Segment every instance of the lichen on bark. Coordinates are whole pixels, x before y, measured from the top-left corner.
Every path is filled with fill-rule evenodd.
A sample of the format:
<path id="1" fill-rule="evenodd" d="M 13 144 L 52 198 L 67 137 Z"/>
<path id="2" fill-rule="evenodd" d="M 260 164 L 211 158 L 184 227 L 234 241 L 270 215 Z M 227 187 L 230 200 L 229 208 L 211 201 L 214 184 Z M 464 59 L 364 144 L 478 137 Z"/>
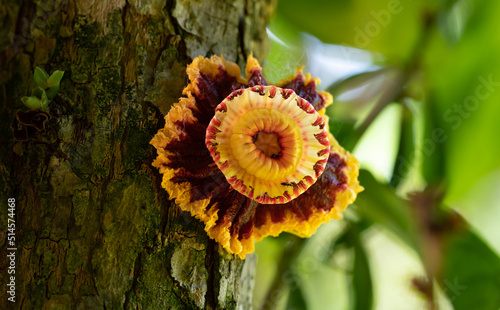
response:
<path id="1" fill-rule="evenodd" d="M 240 299 L 242 260 L 219 250 L 218 245 L 207 237 L 201 224 L 170 201 L 162 188 L 160 174 L 150 166 L 155 154 L 149 142 L 156 131 L 163 126 L 163 117 L 180 95 L 186 83 L 185 67 L 195 57 L 222 53 L 226 59 L 242 64 L 249 53 L 261 58 L 265 49 L 265 27 L 274 5 L 274 0 L 246 1 L 218 1 L 174 0 L 145 2 L 129 0 L 93 1 L 74 0 L 23 1 L 5 0 L 0 9 L 0 78 L 0 137 L 2 148 L 0 155 L 0 199 L 16 198 L 16 239 L 17 243 L 16 298 L 15 309 L 147 309 L 180 308 L 235 309 Z M 48 71 L 65 70 L 60 91 L 48 110 L 51 116 L 45 130 L 26 142 L 16 141 L 9 126 L 17 109 L 23 109 L 19 98 L 29 93 L 33 85 L 33 70 L 37 65 Z M 0 244 L 0 270 L 6 270 L 6 240 L 2 237 Z M 6 212 L 0 212 L 2 234 L 6 232 Z M 0 308 L 7 309 L 6 298 L 1 298 Z"/>

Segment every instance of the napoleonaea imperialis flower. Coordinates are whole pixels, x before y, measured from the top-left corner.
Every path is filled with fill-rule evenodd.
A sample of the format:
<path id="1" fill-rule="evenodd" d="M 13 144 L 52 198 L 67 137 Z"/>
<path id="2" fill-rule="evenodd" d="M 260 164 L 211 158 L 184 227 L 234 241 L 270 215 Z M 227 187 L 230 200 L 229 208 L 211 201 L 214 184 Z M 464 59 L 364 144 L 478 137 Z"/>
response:
<path id="1" fill-rule="evenodd" d="M 328 119 L 325 113 L 325 107 L 332 103 L 332 96 L 328 93 L 315 90 L 318 80 L 302 73 L 300 67 L 295 75 L 272 86 L 268 86 L 257 60 L 251 56 L 247 59 L 246 78 L 241 77 L 239 68 L 236 64 L 215 56 L 209 59 L 199 56 L 186 68 L 190 82 L 183 92 L 184 97 L 175 103 L 165 118 L 165 127 L 156 134 L 151 143 L 157 150 L 158 156 L 153 163 L 163 175 L 162 185 L 179 206 L 203 222 L 208 235 L 222 245 L 228 252 L 238 254 L 241 258 L 254 251 L 254 243 L 269 235 L 277 236 L 282 230 L 304 237 L 310 236 L 321 223 L 340 218 L 346 206 L 354 201 L 358 192 L 363 189 L 358 182 L 358 162 L 351 154 L 342 148 L 328 130 Z"/>

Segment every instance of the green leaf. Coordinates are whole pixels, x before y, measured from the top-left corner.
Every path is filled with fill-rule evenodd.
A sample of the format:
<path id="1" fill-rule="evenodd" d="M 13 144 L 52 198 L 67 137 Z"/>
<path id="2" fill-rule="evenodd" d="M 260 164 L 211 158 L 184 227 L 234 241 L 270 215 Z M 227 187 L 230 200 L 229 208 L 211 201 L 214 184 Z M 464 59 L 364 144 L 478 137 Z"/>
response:
<path id="1" fill-rule="evenodd" d="M 40 99 L 41 99 L 43 94 L 45 91 L 42 87 L 38 86 L 34 88 L 33 87 L 31 95 L 32 97 L 36 97 Z"/>
<path id="2" fill-rule="evenodd" d="M 29 98 L 37 98 L 40 105 L 35 109 L 39 109 L 46 110 L 48 107 L 49 102 L 50 104 L 50 99 L 49 99 L 47 94 L 45 90 L 40 87 L 35 87 L 32 91 L 31 97 Z"/>
<path id="3" fill-rule="evenodd" d="M 329 120 L 329 127 L 330 131 L 335 137 L 339 143 L 339 144 L 345 146 L 343 145 L 347 144 L 346 140 L 354 135 L 353 134 L 355 128 L 355 124 L 354 122 L 350 122 L 347 120 L 342 120 L 338 118 L 332 117 L 330 115 Z"/>
<path id="4" fill-rule="evenodd" d="M 439 114 L 436 108 L 437 104 L 432 97 L 423 105 L 424 113 L 424 139 L 422 142 L 422 175 L 428 184 L 438 184 L 442 182 L 446 174 L 445 169 L 446 165 L 445 154 L 445 146 L 443 142 L 447 139 L 447 132 L 439 126 L 440 118 Z"/>
<path id="5" fill-rule="evenodd" d="M 43 91 L 40 102 L 41 102 L 42 110 L 44 110 L 45 111 L 48 107 L 49 101 L 47 97 L 47 95 L 45 91 Z"/>
<path id="6" fill-rule="evenodd" d="M 34 74 L 34 79 L 35 87 L 40 87 L 44 89 L 47 88 L 47 82 L 49 78 L 49 76 L 47 72 L 43 69 L 37 66 L 35 69 Z"/>
<path id="7" fill-rule="evenodd" d="M 355 252 L 353 273 L 352 278 L 352 286 L 353 297 L 351 305 L 351 309 L 356 310 L 368 310 L 373 308 L 373 286 L 370 269 L 368 258 L 365 250 L 361 242 L 359 232 L 356 226 L 352 226 L 349 230 L 350 240 L 353 246 Z"/>
<path id="8" fill-rule="evenodd" d="M 52 73 L 52 75 L 48 78 L 47 83 L 47 85 L 49 88 L 55 86 L 59 86 L 64 74 L 64 71 L 57 70 Z"/>
<path id="9" fill-rule="evenodd" d="M 394 165 L 393 172 L 390 182 L 391 187 L 396 188 L 406 177 L 409 173 L 415 159 L 415 138 L 414 125 L 415 119 L 413 114 L 409 107 L 403 104 L 402 107 L 401 131 L 398 151 Z"/>
<path id="10" fill-rule="evenodd" d="M 59 84 L 51 87 L 50 87 L 45 91 L 47 95 L 49 101 L 53 101 L 51 100 L 54 99 L 58 92 L 60 87 Z"/>
<path id="11" fill-rule="evenodd" d="M 393 59 L 403 59 L 408 58 L 420 32 L 421 10 L 422 5 L 421 1 L 375 0 L 371 1 L 361 0 L 339 1 L 312 0 L 308 1 L 293 0 L 279 1 L 275 18 L 287 23 L 287 31 L 296 33 L 305 32 L 310 33 L 325 43 L 346 45 L 379 52 Z M 347 59 L 351 57 L 350 53 L 346 55 Z"/>
<path id="12" fill-rule="evenodd" d="M 351 76 L 337 82 L 328 87 L 327 89 L 334 97 L 334 98 L 346 92 L 363 86 L 373 81 L 374 79 L 379 77 L 387 71 L 386 67 L 378 70 L 368 72 L 364 72 L 357 74 Z"/>
<path id="13" fill-rule="evenodd" d="M 289 297 L 287 303 L 286 309 L 289 310 L 297 310 L 308 309 L 306 300 L 305 299 L 301 287 L 296 283 L 291 284 L 293 285 L 290 290 Z"/>
<path id="14" fill-rule="evenodd" d="M 263 73 L 267 81 L 273 84 L 294 74 L 298 67 L 305 65 L 307 60 L 304 56 L 304 52 L 296 38 L 290 38 L 281 32 L 279 30 L 281 28 L 279 20 L 274 19 L 272 22 L 274 28 L 278 28 L 280 38 L 284 39 L 288 44 L 271 39 L 269 44 L 270 46 L 266 59 L 263 65 Z"/>
<path id="15" fill-rule="evenodd" d="M 497 143 L 500 126 L 498 119 L 500 112 L 500 68 L 500 40 L 492 40 L 491 29 L 497 26 L 500 13 L 500 1 L 475 1 L 469 16 L 457 44 L 451 46 L 441 37 L 436 35 L 432 38 L 425 54 L 424 72 L 430 86 L 428 96 L 433 106 L 433 113 L 437 115 L 432 124 L 435 128 L 427 128 L 427 151 L 422 151 L 430 162 L 433 156 L 436 160 L 435 167 L 442 165 L 448 187 L 445 199 L 447 203 L 458 203 L 476 185 L 478 181 L 500 167 L 500 143 Z M 442 145 L 444 158 L 440 158 L 433 150 Z M 443 138 L 433 139 L 433 131 Z M 428 162 L 429 172 L 433 166 Z"/>
<path id="16" fill-rule="evenodd" d="M 487 244 L 472 231 L 466 227 L 461 227 L 459 231 L 452 234 L 445 240 L 443 265 L 443 273 L 440 282 L 442 288 L 452 303 L 455 310 L 467 310 L 471 309 L 492 310 L 498 310 L 500 307 L 500 259 L 490 248 Z"/>
<path id="17" fill-rule="evenodd" d="M 448 3 L 444 4 L 439 17 L 439 23 L 440 29 L 444 37 L 449 43 L 454 44 L 458 43 L 466 27 L 468 21 L 474 11 L 475 7 L 473 0 L 456 0 L 452 1 L 447 1 Z"/>
<path id="18" fill-rule="evenodd" d="M 359 211 L 364 218 L 378 224 L 391 231 L 412 247 L 418 250 L 418 242 L 417 229 L 411 211 L 407 202 L 395 194 L 387 184 L 380 183 L 373 177 L 371 173 L 365 170 L 360 170 L 359 180 L 366 190 L 359 194 L 356 204 L 359 208 Z"/>
<path id="19" fill-rule="evenodd" d="M 38 98 L 34 96 L 29 96 L 31 97 L 22 97 L 21 100 L 25 106 L 32 110 L 42 109 L 42 104 L 39 98 Z"/>
<path id="20" fill-rule="evenodd" d="M 371 87 L 376 94 L 369 94 L 371 91 L 363 91 L 358 98 L 352 99 L 346 102 L 342 102 L 338 97 L 343 94 L 352 90 L 360 88 L 364 86 L 369 88 L 375 84 L 380 84 L 387 69 L 383 68 L 375 71 L 358 73 L 342 80 L 338 81 L 327 88 L 327 91 L 333 95 L 335 104 L 327 109 L 327 114 L 330 118 L 329 124 L 331 132 L 337 139 L 341 145 L 350 150 L 349 147 L 355 145 L 359 139 L 355 132 L 357 120 L 364 118 L 374 106 L 375 102 L 375 98 L 380 94 L 380 86 Z"/>

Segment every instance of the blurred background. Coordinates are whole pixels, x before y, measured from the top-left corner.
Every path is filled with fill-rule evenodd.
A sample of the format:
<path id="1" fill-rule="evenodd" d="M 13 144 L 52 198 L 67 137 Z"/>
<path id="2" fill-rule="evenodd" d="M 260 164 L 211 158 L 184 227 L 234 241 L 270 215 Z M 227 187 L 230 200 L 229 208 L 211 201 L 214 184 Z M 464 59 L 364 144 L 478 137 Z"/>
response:
<path id="1" fill-rule="evenodd" d="M 305 66 L 305 70 L 321 80 L 320 89 L 333 93 L 335 103 L 328 108 L 331 130 L 339 142 L 359 159 L 361 167 L 360 180 L 365 189 L 345 213 L 345 219 L 323 224 L 312 238 L 302 239 L 286 234 L 257 243 L 257 271 L 253 304 L 256 309 L 464 309 L 500 310 L 500 108 L 500 2 L 481 0 L 370 0 L 314 0 L 308 1 L 290 0 L 279 2 L 275 15 L 268 28 L 270 48 L 265 64 L 265 75 L 270 82 L 276 82 L 294 73 L 298 66 Z"/>

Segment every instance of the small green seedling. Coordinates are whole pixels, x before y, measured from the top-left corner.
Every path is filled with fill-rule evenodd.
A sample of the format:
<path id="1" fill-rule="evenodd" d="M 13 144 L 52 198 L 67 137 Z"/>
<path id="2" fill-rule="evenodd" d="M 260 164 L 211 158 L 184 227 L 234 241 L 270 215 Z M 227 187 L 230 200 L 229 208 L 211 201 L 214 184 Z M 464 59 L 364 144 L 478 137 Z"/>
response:
<path id="1" fill-rule="evenodd" d="M 35 86 L 32 90 L 31 96 L 27 97 L 27 96 L 21 98 L 21 99 L 25 106 L 32 110 L 46 110 L 49 104 L 54 98 L 57 94 L 59 90 L 60 86 L 60 82 L 64 74 L 64 71 L 55 70 L 50 77 L 47 72 L 41 68 L 36 67 L 34 74 L 34 80 Z"/>

